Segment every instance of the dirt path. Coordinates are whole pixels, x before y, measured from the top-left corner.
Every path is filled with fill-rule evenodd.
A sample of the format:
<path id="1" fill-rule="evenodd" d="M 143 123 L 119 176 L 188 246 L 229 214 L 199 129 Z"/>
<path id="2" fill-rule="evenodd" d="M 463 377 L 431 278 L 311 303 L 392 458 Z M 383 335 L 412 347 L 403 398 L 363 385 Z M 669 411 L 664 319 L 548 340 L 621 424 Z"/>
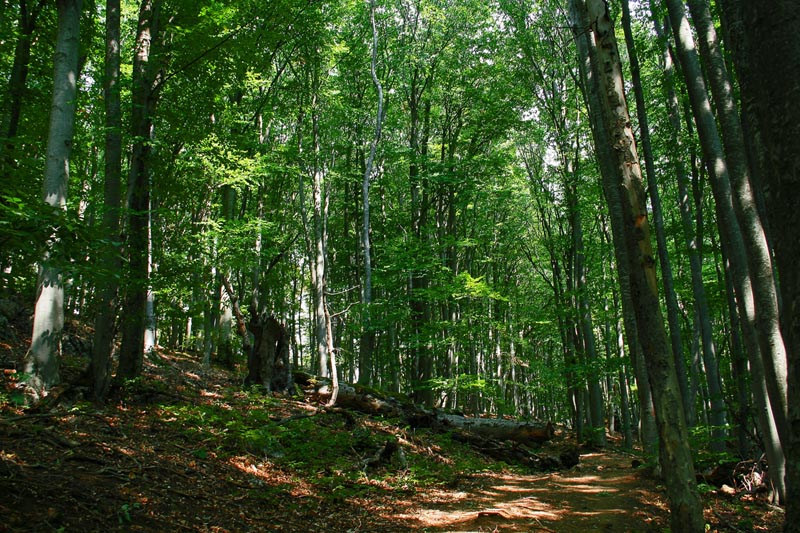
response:
<path id="1" fill-rule="evenodd" d="M 472 481 L 476 484 L 461 491 L 446 491 L 441 493 L 441 497 L 412 510 L 405 518 L 411 523 L 416 521 L 422 530 L 463 532 L 522 531 L 530 532 L 639 531 L 661 531 L 669 521 L 663 492 L 656 484 L 632 468 L 629 459 L 622 455 L 598 453 L 581 455 L 581 465 L 567 472 L 530 476 L 503 474 L 482 476 Z"/>

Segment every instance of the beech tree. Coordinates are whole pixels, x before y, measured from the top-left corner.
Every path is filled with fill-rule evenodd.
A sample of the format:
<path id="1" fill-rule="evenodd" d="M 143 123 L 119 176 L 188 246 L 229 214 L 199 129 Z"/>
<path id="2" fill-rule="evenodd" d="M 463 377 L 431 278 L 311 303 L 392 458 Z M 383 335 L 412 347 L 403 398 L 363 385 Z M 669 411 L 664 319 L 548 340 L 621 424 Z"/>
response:
<path id="1" fill-rule="evenodd" d="M 120 41 L 121 5 L 119 0 L 107 0 L 106 5 L 106 40 L 104 94 L 106 131 L 105 140 L 105 161 L 103 225 L 108 242 L 103 254 L 97 289 L 100 296 L 99 309 L 95 321 L 95 331 L 92 356 L 93 393 L 95 401 L 102 401 L 109 386 L 118 301 L 119 279 L 116 274 L 122 269 L 122 257 L 117 245 L 119 238 L 121 190 L 122 122 L 120 83 Z"/>
<path id="2" fill-rule="evenodd" d="M 781 438 L 781 418 L 784 412 L 780 402 L 775 402 L 769 392 L 771 388 L 762 347 L 771 342 L 762 337 L 773 337 L 774 330 L 757 328 L 760 312 L 769 311 L 757 304 L 757 298 L 763 298 L 761 289 L 754 282 L 748 264 L 747 252 L 739 221 L 734 210 L 734 198 L 725 154 L 713 114 L 688 20 L 681 2 L 669 0 L 667 4 L 680 60 L 687 82 L 687 89 L 713 192 L 721 240 L 731 264 L 732 280 L 736 294 L 739 313 L 742 318 L 742 328 L 751 368 L 754 398 L 758 406 L 758 414 L 762 431 L 766 436 L 766 452 L 772 465 L 777 497 L 782 493 L 784 459 Z"/>
<path id="3" fill-rule="evenodd" d="M 145 338 L 145 322 L 149 279 L 150 215 L 151 182 L 150 173 L 153 132 L 153 114 L 158 98 L 158 86 L 161 67 L 152 56 L 161 39 L 161 0 L 142 0 L 140 7 L 133 70 L 132 110 L 131 123 L 134 142 L 132 151 L 128 184 L 128 213 L 126 246 L 128 255 L 128 275 L 122 307 L 123 318 L 119 368 L 117 374 L 119 378 L 132 378 L 138 376 L 142 369 Z"/>
<path id="4" fill-rule="evenodd" d="M 61 336 L 64 323 L 64 279 L 57 248 L 62 237 L 58 228 L 63 219 L 67 198 L 71 150 L 73 141 L 78 80 L 79 29 L 81 10 L 81 0 L 59 0 L 57 4 L 58 10 L 58 30 L 54 60 L 53 88 L 42 200 L 53 209 L 54 232 L 49 235 L 44 256 L 40 262 L 31 346 L 25 357 L 24 371 L 28 376 L 26 382 L 34 400 L 46 393 L 48 389 L 59 382 L 59 361 L 61 346 Z"/>

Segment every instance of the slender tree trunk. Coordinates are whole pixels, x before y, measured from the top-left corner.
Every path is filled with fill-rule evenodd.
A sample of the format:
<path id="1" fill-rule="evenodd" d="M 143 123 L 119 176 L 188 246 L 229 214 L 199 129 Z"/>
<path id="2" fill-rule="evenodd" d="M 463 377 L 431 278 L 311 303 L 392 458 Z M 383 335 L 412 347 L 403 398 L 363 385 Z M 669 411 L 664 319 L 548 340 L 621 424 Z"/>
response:
<path id="1" fill-rule="evenodd" d="M 578 194 L 575 183 L 568 185 L 571 190 L 567 193 L 571 210 L 572 224 L 571 222 L 573 244 L 575 256 L 574 264 L 576 297 L 577 304 L 578 322 L 583 340 L 584 351 L 590 371 L 587 376 L 589 395 L 589 411 L 592 424 L 591 431 L 591 441 L 594 446 L 604 447 L 606 443 L 602 390 L 600 386 L 600 366 L 596 346 L 590 307 L 587 294 L 585 256 L 581 218 L 578 203 Z"/>
<path id="2" fill-rule="evenodd" d="M 212 355 L 217 352 L 216 337 L 219 323 L 221 296 L 220 290 L 221 288 L 217 282 L 219 275 L 216 265 L 210 265 L 210 278 L 211 282 L 205 291 L 204 298 L 205 302 L 204 307 L 204 331 L 203 342 L 204 340 L 202 365 L 204 369 L 209 369 L 211 366 Z M 216 252 L 216 246 L 214 246 L 211 255 L 213 259 Z"/>
<path id="3" fill-rule="evenodd" d="M 673 157 L 672 161 L 677 179 L 679 197 L 678 201 L 682 225 L 689 253 L 690 270 L 692 277 L 692 288 L 700 331 L 703 359 L 706 367 L 710 368 L 707 377 L 712 394 L 712 417 L 714 426 L 712 444 L 715 450 L 722 451 L 725 445 L 724 439 L 725 407 L 719 380 L 718 363 L 708 304 L 703 283 L 701 241 L 692 229 L 693 214 L 688 189 L 688 180 L 685 167 L 680 157 Z M 674 88 L 673 61 L 666 44 L 663 56 L 664 56 L 664 80 L 667 97 L 668 112 L 671 124 L 670 139 L 673 146 L 680 146 L 681 117 L 679 104 Z M 656 34 L 663 37 L 664 31 L 659 23 L 655 21 Z M 694 420 L 695 414 L 691 413 L 689 420 Z M 692 404 L 686 407 L 693 408 Z"/>
<path id="4" fill-rule="evenodd" d="M 592 62 L 595 83 L 599 85 L 602 109 L 592 109 L 592 113 L 601 113 L 608 137 L 614 141 L 606 146 L 597 144 L 597 149 L 612 152 L 616 165 L 616 183 L 609 183 L 608 188 L 618 188 L 621 202 L 609 205 L 610 210 L 621 212 L 624 222 L 624 236 L 628 254 L 630 279 L 639 334 L 646 360 L 660 440 L 660 456 L 670 502 L 672 528 L 676 531 L 701 532 L 705 529 L 701 503 L 695 484 L 695 477 L 681 397 L 674 366 L 668 345 L 659 303 L 654 259 L 651 248 L 644 189 L 638 157 L 628 114 L 621 68 L 614 31 L 606 3 L 600 0 L 590 0 L 585 4 L 591 31 L 596 41 L 595 56 Z"/>
<path id="5" fill-rule="evenodd" d="M 120 71 L 120 0 L 106 0 L 106 45 L 104 91 L 104 101 L 106 117 L 104 198 L 103 227 L 106 238 L 112 245 L 106 246 L 101 255 L 101 276 L 97 282 L 97 292 L 99 296 L 98 311 L 95 321 L 95 330 L 92 355 L 93 397 L 96 402 L 102 402 L 107 392 L 110 381 L 110 367 L 116 329 L 119 283 L 118 274 L 122 268 L 122 257 L 116 245 L 120 238 L 119 231 L 121 192 L 121 160 L 122 148 L 121 139 L 122 117 L 119 81 Z"/>
<path id="6" fill-rule="evenodd" d="M 628 0 L 622 0 L 622 22 L 629 59 L 633 89 L 635 97 L 641 144 L 644 157 L 648 191 L 653 214 L 653 219 L 657 242 L 658 255 L 663 281 L 672 353 L 687 419 L 689 418 L 688 413 L 693 407 L 689 395 L 687 374 L 682 342 L 679 306 L 675 290 L 671 264 L 667 251 L 667 245 L 662 208 L 655 172 L 655 165 L 651 146 L 649 125 L 641 80 L 639 62 L 631 28 L 631 20 Z M 724 441 L 719 443 L 724 447 Z"/>
<path id="7" fill-rule="evenodd" d="M 425 330 L 430 315 L 429 304 L 424 293 L 427 286 L 427 275 L 412 265 L 409 282 L 409 293 L 412 335 L 410 354 L 414 369 L 413 382 L 415 400 L 422 405 L 433 406 L 433 394 L 429 381 L 432 377 L 433 367 L 432 355 L 428 347 L 428 334 Z M 420 176 L 420 166 L 427 154 L 427 137 L 424 124 L 420 135 L 420 105 L 427 109 L 427 104 L 422 104 L 421 97 L 426 85 L 418 88 L 420 72 L 415 70 L 409 92 L 410 135 L 409 139 L 412 160 L 409 167 L 409 178 L 411 189 L 411 220 L 413 244 L 421 249 L 424 245 L 425 229 L 427 222 L 427 195 Z M 429 113 L 423 109 L 426 117 Z"/>
<path id="8" fill-rule="evenodd" d="M 28 0 L 19 0 L 19 9 L 18 30 L 19 34 L 14 53 L 14 58 L 8 82 L 8 96 L 3 105 L 3 125 L 4 142 L 0 147 L 1 156 L 0 163 L 5 167 L 10 161 L 6 160 L 12 155 L 8 153 L 13 147 L 13 140 L 17 135 L 25 93 L 29 68 L 32 42 L 37 20 L 48 0 L 37 0 L 34 5 L 29 5 Z M 10 168 L 6 167 L 3 172 L 9 172 Z"/>
<path id="9" fill-rule="evenodd" d="M 77 92 L 79 36 L 79 26 L 81 11 L 81 0 L 59 0 L 57 4 L 58 12 L 58 28 L 54 66 L 54 81 L 43 185 L 43 201 L 60 217 L 66 210 L 67 191 L 69 176 L 69 162 L 73 140 Z M 58 362 L 64 319 L 64 289 L 62 273 L 56 258 L 51 255 L 58 238 L 55 233 L 49 236 L 44 256 L 40 265 L 31 346 L 24 359 L 24 371 L 28 376 L 26 384 L 33 401 L 38 400 L 46 391 L 59 382 L 59 367 Z"/>
<path id="10" fill-rule="evenodd" d="M 318 97 L 319 89 L 319 74 L 317 66 L 312 74 L 312 97 L 311 101 L 313 166 L 312 171 L 312 226 L 313 236 L 310 262 L 314 271 L 312 277 L 312 286 L 314 317 L 314 335 L 320 375 L 324 377 L 331 377 L 327 318 L 326 320 L 327 307 L 325 291 L 327 261 L 325 245 L 326 238 L 325 209 L 326 204 L 324 183 L 324 171 L 320 162 Z"/>
<path id="11" fill-rule="evenodd" d="M 685 167 L 680 157 L 670 157 L 677 178 L 679 195 L 678 200 L 680 210 L 681 220 L 689 254 L 690 268 L 694 300 L 699 320 L 704 322 L 709 327 L 703 327 L 703 350 L 709 350 L 716 359 L 715 348 L 711 334 L 710 321 L 708 317 L 708 307 L 704 292 L 700 249 L 692 228 L 692 216 L 690 199 L 687 186 L 688 180 Z M 665 74 L 665 89 L 667 93 L 668 113 L 672 127 L 670 131 L 670 138 L 672 146 L 678 147 L 680 140 L 681 120 L 677 98 L 674 89 L 672 61 L 665 43 L 663 55 L 663 66 Z M 686 408 L 687 423 L 691 426 L 695 426 L 696 414 L 693 400 L 694 396 L 696 373 L 692 365 L 691 382 L 688 388 L 689 396 L 689 402 L 683 406 Z M 663 38 L 663 31 L 659 23 L 655 21 L 657 35 Z M 694 360 L 695 355 L 693 351 L 689 359 Z"/>
<path id="12" fill-rule="evenodd" d="M 734 57 L 740 80 L 744 104 L 748 111 L 754 113 L 765 152 L 765 176 L 769 189 L 766 199 L 770 225 L 773 229 L 783 305 L 781 318 L 788 356 L 788 419 L 786 483 L 786 509 L 785 532 L 800 532 L 800 310 L 800 271 L 797 267 L 800 244 L 800 200 L 798 196 L 800 172 L 797 155 L 800 151 L 800 110 L 797 105 L 800 88 L 800 43 L 795 36 L 800 22 L 800 6 L 795 0 L 766 0 L 759 2 L 747 2 L 740 0 L 724 0 L 722 4 L 727 19 L 744 38 L 734 49 Z"/>
<path id="13" fill-rule="evenodd" d="M 219 300 L 220 313 L 218 321 L 217 349 L 222 364 L 232 367 L 233 363 L 233 356 L 231 344 L 231 337 L 233 317 L 232 299 L 225 287 L 224 279 L 230 279 L 230 269 L 220 264 L 214 283 L 216 287 L 215 298 Z M 236 191 L 230 184 L 222 186 L 222 203 L 221 210 L 222 217 L 226 224 L 230 224 L 234 219 L 234 208 L 236 200 Z"/>
<path id="14" fill-rule="evenodd" d="M 122 309 L 122 337 L 117 378 L 121 379 L 137 377 L 141 372 L 143 364 L 144 336 L 146 323 L 149 261 L 148 257 L 149 243 L 148 227 L 150 204 L 150 158 L 152 134 L 152 118 L 157 98 L 156 87 L 157 69 L 151 60 L 151 52 L 157 45 L 159 37 L 159 22 L 160 0 L 142 0 L 139 13 L 139 21 L 133 69 L 132 116 L 133 143 L 128 188 L 128 205 L 129 209 L 127 235 L 128 277 Z"/>
<path id="15" fill-rule="evenodd" d="M 383 89 L 376 72 L 378 40 L 377 29 L 375 21 L 375 2 L 372 0 L 370 6 L 370 17 L 373 37 L 371 61 L 371 75 L 377 94 L 376 122 L 374 135 L 366 163 L 362 185 L 362 202 L 363 213 L 361 242 L 364 258 L 364 281 L 362 301 L 364 308 L 364 315 L 359 354 L 359 382 L 367 385 L 371 382 L 374 365 L 373 356 L 375 341 L 375 332 L 373 328 L 371 313 L 372 295 L 372 275 L 370 233 L 370 201 L 369 192 L 377 146 L 381 136 L 383 113 Z"/>
<path id="16" fill-rule="evenodd" d="M 619 283 L 624 327 L 633 367 L 638 386 L 640 437 L 647 455 L 655 455 L 658 448 L 658 433 L 655 420 L 652 394 L 647 371 L 643 360 L 642 345 L 639 340 L 638 328 L 630 282 L 628 253 L 624 239 L 624 221 L 619 212 L 610 209 L 611 234 Z M 595 50 L 589 44 L 588 34 L 583 29 L 590 27 L 582 8 L 583 2 L 570 1 L 575 35 L 579 56 L 581 76 L 589 109 L 601 109 L 601 94 L 590 64 Z M 609 205 L 620 203 L 618 188 L 609 186 L 616 173 L 616 164 L 610 152 L 603 150 L 595 150 L 601 173 L 604 192 Z M 601 113 L 590 113 L 591 124 L 596 146 L 611 146 L 608 136 Z"/>
<path id="17" fill-rule="evenodd" d="M 787 379 L 786 352 L 780 328 L 778 302 L 769 247 L 753 191 L 742 127 L 730 80 L 711 18 L 707 0 L 689 0 L 692 17 L 698 32 L 701 56 L 705 65 L 717 112 L 733 192 L 734 208 L 742 232 L 755 300 L 756 322 L 771 405 L 777 412 L 775 416 L 782 442 L 786 442 L 788 431 Z"/>
<path id="18" fill-rule="evenodd" d="M 785 462 L 780 433 L 780 408 L 772 403 L 769 397 L 761 397 L 758 382 L 764 367 L 758 329 L 758 321 L 744 244 L 738 222 L 734 212 L 731 187 L 724 153 L 711 107 L 688 21 L 682 3 L 678 0 L 666 0 L 681 65 L 687 81 L 686 85 L 711 183 L 721 240 L 728 256 L 742 324 L 742 329 L 754 380 L 753 391 L 759 413 L 763 416 L 772 416 L 772 421 L 762 419 L 761 424 L 765 437 L 766 452 L 770 466 L 770 476 L 780 498 L 784 497 L 783 476 Z M 770 436 L 770 427 L 778 427 L 778 435 Z"/>
<path id="19" fill-rule="evenodd" d="M 628 383 L 626 367 L 624 363 L 625 357 L 624 349 L 623 326 L 620 320 L 617 320 L 616 327 L 616 345 L 618 357 L 621 362 L 618 374 L 620 393 L 620 404 L 624 442 L 625 447 L 629 449 L 633 446 L 632 424 L 629 404 Z"/>
<path id="20" fill-rule="evenodd" d="M 154 198 L 151 190 L 150 199 L 147 211 L 147 277 L 148 282 L 146 287 L 145 306 L 144 337 L 143 338 L 143 352 L 148 355 L 156 349 L 157 341 L 157 322 L 155 310 L 155 293 L 150 282 L 156 268 L 154 260 L 153 221 L 153 213 L 158 210 L 154 206 Z M 217 295 L 219 292 L 219 287 L 217 287 Z"/>

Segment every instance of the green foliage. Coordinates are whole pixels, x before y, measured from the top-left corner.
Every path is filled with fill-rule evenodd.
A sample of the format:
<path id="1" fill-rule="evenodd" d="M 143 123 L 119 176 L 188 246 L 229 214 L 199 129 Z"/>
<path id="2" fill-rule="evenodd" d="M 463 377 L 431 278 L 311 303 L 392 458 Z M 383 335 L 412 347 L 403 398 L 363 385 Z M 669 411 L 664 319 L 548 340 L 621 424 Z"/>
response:
<path id="1" fill-rule="evenodd" d="M 697 487 L 699 493 L 702 494 L 707 494 L 715 492 L 717 490 L 714 486 L 704 483 L 699 483 Z"/>
<path id="2" fill-rule="evenodd" d="M 583 386 L 588 380 L 631 375 L 629 358 L 616 356 L 621 309 L 610 233 L 571 32 L 558 4 L 528 0 L 377 2 L 377 75 L 384 87 L 385 115 L 371 183 L 373 298 L 369 307 L 362 303 L 363 272 L 361 179 L 375 124 L 376 93 L 370 74 L 372 30 L 364 2 L 276 0 L 267 8 L 251 0 L 196 2 L 178 0 L 163 4 L 161 43 L 151 62 L 162 70 L 155 109 L 149 171 L 152 188 L 152 287 L 161 343 L 186 349 L 225 342 L 217 358 L 243 364 L 240 336 L 222 342 L 217 319 L 228 296 L 219 286 L 225 276 L 247 321 L 253 301 L 285 323 L 294 341 L 292 356 L 301 367 L 317 366 L 310 299 L 313 245 L 312 176 L 321 171 L 327 258 L 325 282 L 337 360 L 343 378 L 356 379 L 365 327 L 375 335 L 371 384 L 412 393 L 431 390 L 445 407 L 485 412 L 546 416 L 556 422 L 570 421 L 566 377 Z M 101 270 L 97 258 L 106 250 L 127 254 L 124 237 L 109 239 L 102 228 L 105 149 L 102 11 L 86 10 L 77 124 L 67 213 L 45 209 L 40 197 L 51 88 L 55 8 L 48 2 L 35 32 L 18 137 L 2 140 L 0 172 L 5 179 L 0 201 L 0 279 L 3 288 L 24 294 L 33 308 L 37 265 L 47 250 L 69 281 L 66 305 L 73 316 L 92 320 L 99 281 L 117 281 L 125 292 L 127 273 Z M 652 37 L 650 12 L 644 4 L 634 11 L 634 35 L 640 50 L 645 97 L 652 124 L 657 174 L 667 209 L 668 250 L 676 272 L 688 271 L 688 254 L 675 204 L 673 160 L 696 161 L 698 140 L 687 135 L 677 147 L 669 139 L 670 122 L 664 106 L 660 44 Z M 257 415 L 247 421 L 191 408 L 174 413 L 198 439 L 206 425 L 224 422 L 227 444 L 296 457 L 290 441 L 302 438 L 303 424 L 278 425 Z M 703 273 L 715 325 L 722 329 L 729 319 L 713 203 L 700 168 L 695 182 Z M 138 3 L 123 1 L 121 94 L 124 113 L 123 146 L 130 147 L 131 81 Z M 8 1 L 0 32 L 8 45 L 0 55 L 2 80 L 9 80 L 18 33 L 19 5 Z M 590 362 L 574 335 L 582 296 L 587 300 L 600 357 Z M 576 273 L 575 221 L 581 221 L 586 273 Z M 693 297 L 688 275 L 676 279 L 678 299 L 687 310 Z M 695 449 L 706 449 L 708 432 L 693 434 Z M 685 340 L 693 337 L 691 315 L 683 324 Z M 609 404 L 621 409 L 619 395 L 611 386 Z M 430 363 L 432 376 L 419 376 L 423 363 Z M 722 375 L 730 399 L 733 380 Z M 123 229 L 129 211 L 119 211 Z M 730 354 L 719 350 L 724 367 Z"/>
<path id="3" fill-rule="evenodd" d="M 721 452 L 715 452 L 710 445 L 714 426 L 706 425 L 701 425 L 690 429 L 690 442 L 696 469 L 700 471 L 722 464 L 738 461 L 737 456 L 731 451 L 726 450 Z M 724 426 L 725 434 L 732 435 L 732 427 Z"/>
<path id="4" fill-rule="evenodd" d="M 132 504 L 125 503 L 121 505 L 117 513 L 118 521 L 119 525 L 123 526 L 132 523 L 132 518 L 131 513 L 135 510 L 141 509 L 141 503 L 136 502 Z"/>

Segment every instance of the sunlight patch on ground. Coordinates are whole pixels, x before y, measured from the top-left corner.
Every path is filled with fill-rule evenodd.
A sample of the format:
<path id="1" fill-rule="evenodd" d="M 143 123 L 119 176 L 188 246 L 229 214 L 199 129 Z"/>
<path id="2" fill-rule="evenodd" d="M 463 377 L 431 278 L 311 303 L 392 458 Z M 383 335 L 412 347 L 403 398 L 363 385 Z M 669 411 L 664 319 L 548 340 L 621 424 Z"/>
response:
<path id="1" fill-rule="evenodd" d="M 416 509 L 399 517 L 412 521 L 417 521 L 422 527 L 437 528 L 463 527 L 476 521 L 490 518 L 513 521 L 524 520 L 528 521 L 549 520 L 558 520 L 563 511 L 543 502 L 531 495 L 538 491 L 534 483 L 520 483 L 520 479 L 507 476 L 497 476 L 496 480 L 501 482 L 479 492 L 479 497 L 463 492 L 452 492 L 444 494 L 435 494 L 429 505 L 442 507 Z M 464 509 L 465 504 L 470 504 L 471 509 Z"/>
<path id="2" fill-rule="evenodd" d="M 510 502 L 500 502 L 493 506 L 471 511 L 458 510 L 430 509 L 418 510 L 412 513 L 399 516 L 410 521 L 416 520 L 424 527 L 452 527 L 460 524 L 464 524 L 485 517 L 497 517 L 508 520 L 557 520 L 561 511 L 555 510 L 550 506 L 531 498 L 524 498 Z"/>
<path id="3" fill-rule="evenodd" d="M 569 487 L 570 490 L 581 492 L 588 494 L 604 494 L 618 492 L 617 488 L 607 486 L 573 482 L 578 480 L 564 480 L 555 482 L 558 485 L 565 487 Z"/>

